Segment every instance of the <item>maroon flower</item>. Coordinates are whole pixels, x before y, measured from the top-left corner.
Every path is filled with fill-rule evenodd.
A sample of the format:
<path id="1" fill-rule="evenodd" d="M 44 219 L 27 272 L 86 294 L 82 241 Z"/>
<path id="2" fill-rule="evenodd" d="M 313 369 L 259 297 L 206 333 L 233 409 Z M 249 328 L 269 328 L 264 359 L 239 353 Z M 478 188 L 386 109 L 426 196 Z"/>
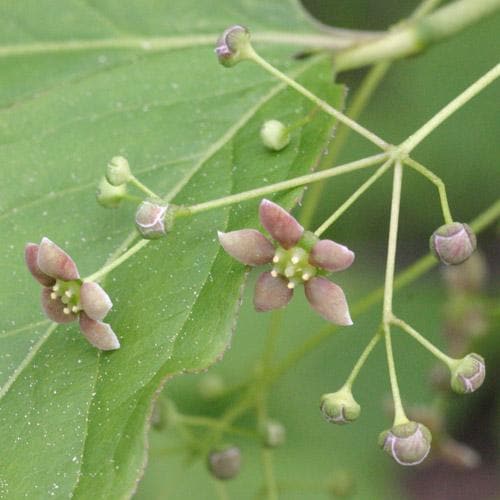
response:
<path id="1" fill-rule="evenodd" d="M 328 321 L 340 325 L 352 325 L 347 302 L 342 289 L 324 277 L 329 272 L 344 270 L 350 266 L 354 259 L 354 253 L 346 247 L 330 240 L 320 240 L 311 232 L 305 231 L 295 218 L 278 205 L 264 198 L 260 205 L 259 214 L 261 223 L 276 242 L 277 247 L 256 229 L 244 229 L 225 233 L 219 232 L 219 241 L 227 253 L 244 264 L 254 266 L 269 263 L 273 263 L 273 269 L 269 272 L 264 272 L 257 280 L 254 297 L 254 308 L 260 312 L 284 307 L 290 300 L 293 294 L 293 289 L 299 284 L 304 284 L 306 296 L 312 308 Z"/>
<path id="2" fill-rule="evenodd" d="M 85 282 L 81 279 L 76 265 L 72 258 L 57 245 L 44 236 L 41 241 L 40 245 L 29 243 L 25 246 L 25 260 L 28 268 L 37 281 L 43 285 L 41 297 L 42 306 L 47 317 L 58 323 L 66 323 L 79 319 L 80 328 L 83 334 L 92 345 L 102 350 L 114 350 L 120 347 L 119 341 L 109 324 L 101 322 L 112 307 L 112 302 L 101 286 L 94 282 Z"/>

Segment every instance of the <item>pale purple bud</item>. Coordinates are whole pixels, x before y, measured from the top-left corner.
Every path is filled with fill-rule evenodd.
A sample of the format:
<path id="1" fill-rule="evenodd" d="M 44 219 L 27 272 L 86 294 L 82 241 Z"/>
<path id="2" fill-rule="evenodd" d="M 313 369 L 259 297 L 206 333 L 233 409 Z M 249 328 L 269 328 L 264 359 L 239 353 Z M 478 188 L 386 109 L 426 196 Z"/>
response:
<path id="1" fill-rule="evenodd" d="M 31 243 L 28 243 L 25 248 L 25 261 L 28 268 L 31 273 L 36 280 L 43 285 L 49 287 L 54 285 L 56 281 L 53 277 L 49 276 L 40 270 L 38 263 L 38 259 L 39 245 Z"/>
<path id="2" fill-rule="evenodd" d="M 225 30 L 216 43 L 215 52 L 220 63 L 224 66 L 231 67 L 243 60 L 247 59 L 251 51 L 250 38 L 250 34 L 247 28 L 239 25 L 233 25 Z"/>
<path id="3" fill-rule="evenodd" d="M 210 471 L 214 477 L 220 480 L 226 480 L 234 478 L 239 472 L 241 468 L 241 453 L 239 448 L 235 446 L 226 446 L 224 448 L 210 452 L 208 456 L 208 462 L 207 464 Z"/>
<path id="4" fill-rule="evenodd" d="M 434 232 L 430 239 L 430 247 L 432 252 L 444 263 L 450 265 L 460 264 L 470 257 L 476 248 L 476 237 L 473 231 L 468 225 L 463 223 L 454 222 L 452 223 L 443 225 Z"/>
<path id="5" fill-rule="evenodd" d="M 257 312 L 263 312 L 281 308 L 286 306 L 291 299 L 293 294 L 293 290 L 287 286 L 287 280 L 280 276 L 273 277 L 270 272 L 265 272 L 260 275 L 256 283 L 254 297 L 254 306 Z"/>
<path id="6" fill-rule="evenodd" d="M 471 353 L 466 355 L 463 359 L 457 361 L 456 366 L 451 369 L 451 386 L 454 391 L 461 394 L 470 393 L 475 391 L 483 384 L 486 373 L 485 362 L 483 357 L 475 353 Z"/>
<path id="7" fill-rule="evenodd" d="M 265 264 L 271 262 L 275 252 L 275 248 L 269 240 L 258 231 L 253 229 L 243 229 L 225 233 L 218 231 L 219 242 L 227 253 L 244 264 L 254 266 Z"/>
<path id="8" fill-rule="evenodd" d="M 77 316 L 61 301 L 59 297 L 52 298 L 52 289 L 43 287 L 41 294 L 41 301 L 42 307 L 47 317 L 53 321 L 59 323 L 68 323 L 76 320 Z"/>
<path id="9" fill-rule="evenodd" d="M 67 281 L 79 279 L 79 273 L 76 265 L 72 258 L 57 245 L 47 238 L 45 236 L 42 240 L 38 250 L 38 254 L 37 263 L 40 270 L 51 277 Z"/>
<path id="10" fill-rule="evenodd" d="M 82 308 L 91 319 L 100 320 L 104 318 L 112 307 L 112 302 L 108 295 L 99 284 L 92 282 L 84 282 L 80 289 L 80 303 Z"/>
<path id="11" fill-rule="evenodd" d="M 312 308 L 328 321 L 341 326 L 348 326 L 353 324 L 350 316 L 349 309 L 344 292 L 340 287 L 327 279 L 322 277 L 315 277 L 305 283 L 305 294 Z"/>
<path id="12" fill-rule="evenodd" d="M 262 225 L 269 233 L 283 248 L 288 249 L 296 245 L 301 238 L 304 231 L 303 227 L 300 225 L 296 219 L 280 206 L 264 198 L 260 205 L 259 212 L 260 220 Z"/>
<path id="13" fill-rule="evenodd" d="M 319 240 L 313 247 L 310 254 L 309 261 L 312 265 L 326 269 L 329 271 L 341 271 L 351 266 L 355 258 L 355 254 L 345 246 L 330 240 Z"/>
<path id="14" fill-rule="evenodd" d="M 115 350 L 120 348 L 119 340 L 109 324 L 94 320 L 90 318 L 82 311 L 80 314 L 80 329 L 91 345 L 101 350 Z"/>
<path id="15" fill-rule="evenodd" d="M 173 206 L 160 200 L 149 199 L 143 201 L 139 206 L 136 212 L 135 219 L 136 226 L 138 230 L 145 239 L 157 239 L 165 236 L 172 228 L 175 216 Z"/>
<path id="16" fill-rule="evenodd" d="M 398 463 L 405 466 L 418 465 L 426 458 L 430 450 L 432 438 L 430 431 L 423 424 L 411 421 L 407 423 L 396 425 L 389 430 L 382 432 L 379 437 L 379 445 Z"/>

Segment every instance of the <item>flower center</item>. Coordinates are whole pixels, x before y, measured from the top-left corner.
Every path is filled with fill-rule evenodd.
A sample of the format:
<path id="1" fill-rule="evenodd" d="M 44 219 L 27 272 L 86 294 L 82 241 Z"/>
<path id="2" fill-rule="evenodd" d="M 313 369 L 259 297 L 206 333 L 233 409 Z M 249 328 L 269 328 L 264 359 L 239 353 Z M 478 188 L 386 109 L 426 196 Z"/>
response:
<path id="1" fill-rule="evenodd" d="M 63 311 L 66 315 L 71 313 L 76 314 L 82 310 L 80 303 L 80 295 L 81 281 L 77 280 L 65 281 L 57 279 L 56 284 L 52 287 L 51 300 L 60 300 L 65 306 Z"/>
<path id="2" fill-rule="evenodd" d="M 272 261 L 274 265 L 271 274 L 273 277 L 282 276 L 288 280 L 288 288 L 293 289 L 297 285 L 305 282 L 315 276 L 317 272 L 316 268 L 309 263 L 309 253 L 301 247 L 293 247 L 287 250 L 278 246 Z"/>

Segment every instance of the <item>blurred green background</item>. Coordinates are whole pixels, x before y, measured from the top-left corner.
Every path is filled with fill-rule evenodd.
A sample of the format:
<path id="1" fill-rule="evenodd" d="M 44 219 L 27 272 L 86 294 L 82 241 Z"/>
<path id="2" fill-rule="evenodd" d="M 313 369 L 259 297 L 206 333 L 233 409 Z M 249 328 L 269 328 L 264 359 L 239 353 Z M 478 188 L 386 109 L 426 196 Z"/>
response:
<path id="1" fill-rule="evenodd" d="M 283 499 L 312 499 L 335 498 L 326 485 L 335 478 L 350 476 L 354 483 L 350 498 L 364 499 L 475 499 L 500 498 L 497 449 L 500 443 L 499 357 L 499 225 L 480 234 L 479 245 L 488 260 L 489 272 L 487 291 L 496 313 L 488 335 L 475 348 L 487 358 L 488 374 L 486 385 L 475 395 L 452 399 L 449 433 L 483 453 L 483 463 L 478 469 L 466 470 L 430 460 L 418 468 L 406 469 L 397 466 L 376 446 L 378 432 L 390 426 L 390 416 L 383 405 L 390 393 L 383 347 L 379 345 L 360 375 L 354 394 L 362 406 L 362 416 L 354 425 L 339 427 L 324 423 L 317 406 L 321 394 L 338 389 L 380 320 L 379 306 L 357 320 L 354 326 L 331 336 L 321 347 L 301 361 L 273 387 L 269 415 L 285 424 L 288 438 L 286 444 L 275 452 L 275 468 Z M 395 63 L 360 118 L 360 122 L 387 140 L 397 144 L 498 61 L 500 19 L 497 15 L 419 56 Z M 415 152 L 414 156 L 446 182 L 451 209 L 456 220 L 469 221 L 498 198 L 500 182 L 499 148 L 500 128 L 499 113 L 500 87 L 497 83 L 480 94 L 424 141 Z M 327 235 L 355 250 L 358 264 L 334 279 L 344 287 L 351 303 L 375 286 L 382 285 L 389 210 L 390 175 L 382 180 L 335 224 L 335 230 Z M 202 460 L 190 461 L 187 455 L 178 449 L 183 440 L 175 427 L 151 431 L 149 463 L 137 493 L 138 499 L 218 499 L 215 486 Z M 404 181 L 398 256 L 399 269 L 427 252 L 428 235 L 442 222 L 437 192 L 427 181 L 408 171 Z M 317 18 L 340 27 L 381 30 L 409 15 L 418 2 L 406 0 L 308 0 L 304 3 Z M 251 275 L 231 349 L 210 371 L 233 383 L 246 379 L 259 355 L 267 331 L 269 316 L 255 314 L 250 304 L 255 274 Z M 437 269 L 396 295 L 395 310 L 431 340 L 443 347 L 441 331 L 446 293 Z M 397 368 L 404 402 L 408 407 L 432 401 L 428 371 L 435 364 L 431 356 L 405 335 L 396 334 L 394 339 Z M 240 476 L 227 484 L 230 499 L 257 499 L 262 477 L 258 446 L 253 439 L 230 437 L 243 451 L 243 467 Z M 287 309 L 279 350 L 284 354 L 320 329 L 324 323 L 309 310 L 300 291 Z M 205 402 L 197 390 L 201 375 L 186 375 L 168 382 L 165 392 L 183 413 L 218 416 L 225 405 Z M 358 173 L 329 182 L 312 226 L 319 224 L 364 180 L 366 174 Z M 352 135 L 338 160 L 338 164 L 372 153 L 366 142 Z M 366 71 L 361 70 L 339 76 L 353 93 Z M 248 416 L 237 423 L 241 427 L 254 425 Z"/>

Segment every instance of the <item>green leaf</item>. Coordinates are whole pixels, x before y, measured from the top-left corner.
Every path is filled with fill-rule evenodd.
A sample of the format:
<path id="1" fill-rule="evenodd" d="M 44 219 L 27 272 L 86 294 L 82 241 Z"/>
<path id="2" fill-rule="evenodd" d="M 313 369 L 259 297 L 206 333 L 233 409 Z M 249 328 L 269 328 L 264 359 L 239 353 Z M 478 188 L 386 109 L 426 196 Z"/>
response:
<path id="1" fill-rule="evenodd" d="M 39 306 L 39 288 L 25 268 L 22 257 L 24 244 L 48 236 L 73 256 L 83 276 L 91 274 L 125 243 L 132 243 L 133 205 L 107 211 L 96 204 L 93 193 L 107 161 L 116 154 L 127 156 L 135 174 L 144 182 L 177 203 L 196 203 L 303 174 L 315 165 L 331 133 L 332 120 L 318 113 L 311 123 L 293 132 L 291 144 L 281 153 L 266 152 L 257 134 L 264 119 L 277 118 L 289 125 L 311 111 L 311 104 L 248 62 L 228 71 L 217 64 L 212 42 L 229 23 L 238 21 L 255 30 L 257 39 L 287 31 L 280 45 L 255 43 L 263 55 L 337 107 L 343 98 L 342 88 L 332 85 L 330 63 L 325 59 L 293 60 L 291 56 L 301 47 L 293 44 L 295 35 L 314 31 L 294 0 L 268 3 L 228 2 L 76 2 L 34 1 L 0 5 L 0 163 L 2 171 L 0 229 L 4 236 L 3 257 L 0 263 L 0 434 L 0 498 L 90 497 L 119 498 L 131 496 L 145 466 L 147 423 L 153 397 L 164 381 L 178 373 L 206 368 L 223 355 L 235 324 L 246 269 L 219 250 L 215 231 L 257 226 L 257 200 L 179 220 L 168 239 L 152 243 L 112 273 L 104 284 L 115 305 L 106 319 L 121 338 L 122 349 L 111 353 L 99 353 L 84 341 L 76 325 L 57 326 L 44 319 Z M 276 198 L 290 208 L 302 193 L 298 188 Z"/>

